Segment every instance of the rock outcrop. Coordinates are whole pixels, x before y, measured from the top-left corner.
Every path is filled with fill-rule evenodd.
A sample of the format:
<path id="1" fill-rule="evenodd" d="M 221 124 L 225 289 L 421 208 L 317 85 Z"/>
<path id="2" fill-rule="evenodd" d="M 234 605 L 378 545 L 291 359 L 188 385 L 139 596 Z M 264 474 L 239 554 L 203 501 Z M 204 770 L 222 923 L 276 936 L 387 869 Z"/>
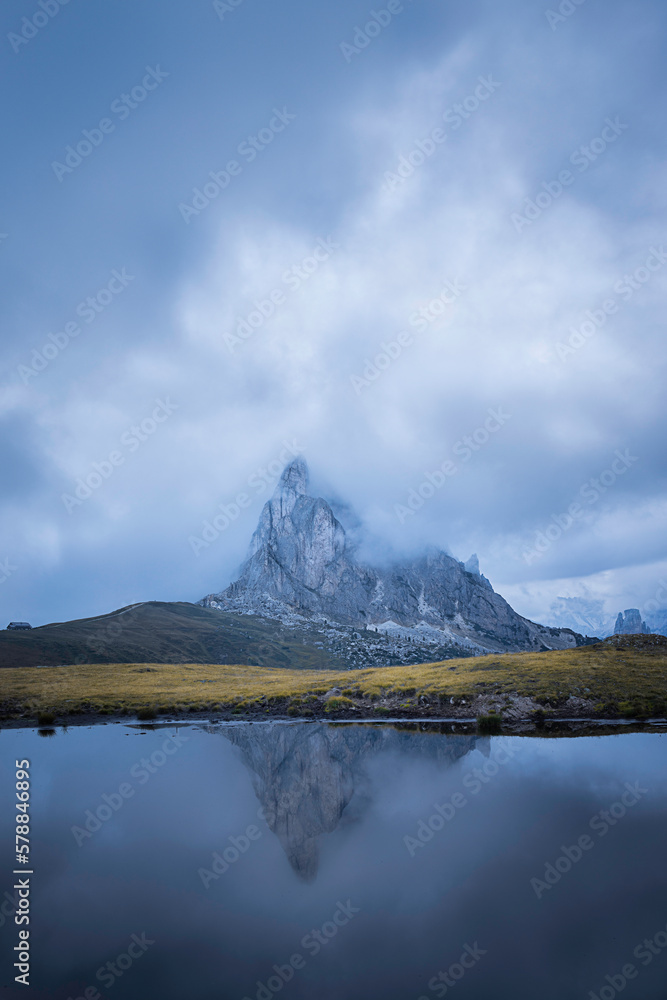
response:
<path id="1" fill-rule="evenodd" d="M 353 628 L 370 629 L 421 643 L 449 642 L 452 647 L 471 652 L 538 650 L 572 647 L 584 643 L 584 638 L 568 629 L 541 626 L 519 616 L 480 573 L 476 554 L 465 564 L 435 548 L 408 562 L 378 569 L 357 563 L 345 531 L 326 500 L 308 495 L 308 467 L 301 457 L 286 467 L 271 499 L 265 505 L 238 580 L 221 594 L 206 597 L 202 603 L 215 607 L 253 608 L 261 613 L 268 603 L 299 615 L 316 616 Z"/>
<path id="2" fill-rule="evenodd" d="M 625 612 L 619 612 L 616 621 L 614 629 L 614 634 L 651 634 L 651 629 L 642 619 L 639 609 L 626 609 Z"/>

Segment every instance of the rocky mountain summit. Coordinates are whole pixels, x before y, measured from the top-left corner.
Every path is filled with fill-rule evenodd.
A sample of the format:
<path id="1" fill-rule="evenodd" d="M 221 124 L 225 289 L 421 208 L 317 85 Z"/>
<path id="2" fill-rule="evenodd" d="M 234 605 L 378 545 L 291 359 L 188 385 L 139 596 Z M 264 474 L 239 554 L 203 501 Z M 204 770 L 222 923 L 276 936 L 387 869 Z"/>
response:
<path id="1" fill-rule="evenodd" d="M 239 578 L 220 594 L 211 594 L 200 603 L 220 610 L 262 614 L 290 624 L 321 628 L 327 642 L 337 641 L 354 648 L 347 658 L 351 666 L 381 661 L 387 663 L 416 662 L 461 655 L 570 648 L 585 643 L 584 637 L 568 629 L 544 627 L 519 616 L 480 573 L 477 555 L 463 563 L 435 547 L 414 560 L 385 567 L 360 565 L 344 528 L 325 499 L 308 495 L 308 469 L 303 458 L 297 458 L 286 467 L 272 497 L 264 506 Z M 364 656 L 365 647 L 374 649 L 373 657 Z"/>
<path id="2" fill-rule="evenodd" d="M 651 630 L 644 620 L 642 620 L 639 609 L 626 609 L 625 612 L 619 612 L 616 621 L 614 629 L 614 634 L 651 634 Z"/>

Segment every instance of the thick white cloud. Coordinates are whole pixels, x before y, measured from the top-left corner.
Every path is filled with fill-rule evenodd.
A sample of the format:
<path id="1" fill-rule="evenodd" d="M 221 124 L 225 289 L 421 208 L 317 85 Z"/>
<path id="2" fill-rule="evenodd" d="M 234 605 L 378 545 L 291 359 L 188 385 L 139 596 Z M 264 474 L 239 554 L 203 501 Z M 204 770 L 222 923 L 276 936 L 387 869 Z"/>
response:
<path id="1" fill-rule="evenodd" d="M 428 543 L 446 546 L 463 559 L 476 549 L 486 575 L 524 613 L 543 618 L 559 587 L 633 604 L 632 588 L 647 595 L 665 549 L 664 423 L 662 305 L 667 281 L 667 261 L 661 261 L 665 216 L 664 181 L 649 113 L 659 97 L 651 81 L 628 107 L 631 72 L 620 58 L 623 44 L 593 47 L 601 26 L 583 8 L 560 35 L 518 3 L 502 14 L 489 7 L 484 20 L 449 25 L 441 53 L 409 34 L 391 65 L 373 62 L 383 39 L 348 69 L 360 83 L 299 116 L 291 129 L 177 238 L 189 247 L 167 287 L 138 268 L 136 284 L 43 374 L 0 395 L 0 414 L 18 421 L 26 452 L 37 457 L 39 476 L 26 480 L 25 503 L 8 498 L 0 512 L 26 568 L 23 598 L 40 572 L 47 575 L 33 607 L 49 609 L 56 571 L 68 579 L 70 615 L 149 597 L 194 599 L 228 581 L 242 555 L 270 486 L 263 468 L 302 448 L 318 485 L 350 501 L 376 539 L 370 554 L 409 553 Z M 195 557 L 190 539 L 243 492 L 252 502 L 214 543 Z M 124 461 L 70 514 L 61 496 L 118 449 Z M 448 459 L 457 469 L 418 511 L 397 516 L 395 509 Z M 574 502 L 582 503 L 581 516 L 531 560 L 524 554 Z M 581 491 L 613 465 L 619 451 L 637 457 L 590 503 Z M 173 413 L 134 448 L 127 442 L 161 399 L 173 402 Z M 189 167 L 194 183 L 220 164 L 209 151 Z M 586 171 L 577 152 L 606 130 L 608 149 L 595 144 Z M 545 206 L 530 224 L 515 224 L 530 198 Z M 611 298 L 617 309 L 594 331 L 587 310 L 598 316 Z M 569 168 L 573 181 L 560 192 L 553 179 Z M 582 92 L 582 65 L 589 65 L 590 85 Z M 182 96 L 173 108 L 188 121 Z M 429 139 L 439 127 L 445 142 Z"/>
<path id="2" fill-rule="evenodd" d="M 504 585 L 551 575 L 588 576 L 587 565 L 625 566 L 634 552 L 642 562 L 662 553 L 663 500 L 654 477 L 657 409 L 663 406 L 654 362 L 667 267 L 650 249 L 661 246 L 661 219 L 629 225 L 610 205 L 599 207 L 587 196 L 595 180 L 571 169 L 576 182 L 519 234 L 509 217 L 534 190 L 524 183 L 524 165 L 514 143 L 511 112 L 494 106 L 494 94 L 455 131 L 444 125 L 448 140 L 392 193 L 382 189 L 386 172 L 436 125 L 461 91 L 458 52 L 433 71 L 408 79 L 392 109 L 358 108 L 348 114 L 363 180 L 363 193 L 343 207 L 335 233 L 298 232 L 267 218 L 226 233 L 207 274 L 187 288 L 182 305 L 184 335 L 200 366 L 202 351 L 218 368 L 230 411 L 238 413 L 240 397 L 273 426 L 287 415 L 305 443 L 308 457 L 363 512 L 369 525 L 399 550 L 429 541 L 448 544 L 463 557 L 475 546 L 491 578 Z M 456 462 L 460 473 L 401 525 L 392 508 L 448 457 Z M 319 238 L 331 235 L 340 246 L 296 292 L 285 288 L 280 275 L 305 257 Z M 287 292 L 286 302 L 231 353 L 223 338 L 276 288 Z M 560 539 L 532 561 L 521 556 L 538 535 L 579 500 L 583 512 Z M 457 443 L 483 426 L 490 407 L 512 416 L 467 462 L 452 452 Z M 403 329 L 415 338 L 376 379 L 351 384 Z M 439 296 L 448 281 L 466 290 L 420 333 L 409 319 Z M 581 490 L 616 462 L 617 449 L 631 456 L 612 485 L 582 499 Z M 651 258 L 656 270 L 644 286 L 616 291 L 613 285 Z M 611 298 L 617 308 L 591 336 L 568 339 Z M 478 169 L 493 156 L 493 170 Z"/>

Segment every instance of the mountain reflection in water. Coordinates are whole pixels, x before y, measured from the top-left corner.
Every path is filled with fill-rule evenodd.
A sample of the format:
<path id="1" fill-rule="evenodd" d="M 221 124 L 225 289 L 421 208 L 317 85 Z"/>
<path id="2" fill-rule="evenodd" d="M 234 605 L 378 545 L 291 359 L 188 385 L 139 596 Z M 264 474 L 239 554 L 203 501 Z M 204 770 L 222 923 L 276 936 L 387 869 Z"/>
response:
<path id="1" fill-rule="evenodd" d="M 393 751 L 438 762 L 444 769 L 477 748 L 488 753 L 489 738 L 463 735 L 448 735 L 446 740 L 439 738 L 435 730 L 422 732 L 407 728 L 399 729 L 384 725 L 301 724 L 286 724 L 235 726 L 215 729 L 239 749 L 243 761 L 250 772 L 254 790 L 263 809 L 266 823 L 280 841 L 295 873 L 308 883 L 317 875 L 319 853 L 318 842 L 321 835 L 333 832 L 342 821 L 351 821 L 362 812 L 370 794 L 368 762 L 378 754 Z"/>
<path id="2" fill-rule="evenodd" d="M 117 994 L 125 1000 L 273 1000 L 278 993 L 287 1000 L 420 1000 L 454 993 L 458 1000 L 607 998 L 626 977 L 628 1000 L 665 1000 L 667 897 L 664 844 L 667 821 L 667 734 L 652 732 L 579 738 L 478 737 L 452 733 L 446 724 L 287 723 L 72 726 L 44 740 L 35 729 L 2 730 L 6 779 L 0 783 L 0 839 L 14 841 L 13 760 L 31 760 L 30 838 L 36 868 L 30 895 L 31 987 L 18 987 L 6 962 L 3 999 L 62 1000 Z M 151 944 L 123 973 L 111 994 L 100 977 L 143 934 Z M 12 948 L 17 931 L 8 915 L 15 876 L 6 873 L 0 925 Z M 162 751 L 166 737 L 179 747 L 172 755 Z"/>

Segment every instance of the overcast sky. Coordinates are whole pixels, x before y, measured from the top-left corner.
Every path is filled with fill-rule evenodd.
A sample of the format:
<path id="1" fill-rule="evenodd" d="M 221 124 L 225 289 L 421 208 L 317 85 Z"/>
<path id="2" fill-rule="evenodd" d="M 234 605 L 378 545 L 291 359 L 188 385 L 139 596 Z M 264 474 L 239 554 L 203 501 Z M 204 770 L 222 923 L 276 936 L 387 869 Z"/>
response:
<path id="1" fill-rule="evenodd" d="M 377 543 L 368 551 L 411 553 L 428 543 L 446 547 L 461 560 L 477 551 L 482 570 L 520 612 L 545 621 L 556 595 L 604 597 L 611 612 L 653 599 L 667 573 L 664 362 L 667 265 L 665 138 L 665 5 L 657 0 L 580 0 L 550 7 L 540 0 L 417 0 L 312 4 L 301 0 L 151 0 L 121 5 L 92 0 L 5 0 L 2 11 L 3 139 L 0 232 L 2 347 L 0 358 L 0 617 L 41 623 L 98 614 L 138 600 L 196 600 L 233 579 L 270 488 L 261 471 L 303 452 L 316 489 L 351 502 Z"/>

